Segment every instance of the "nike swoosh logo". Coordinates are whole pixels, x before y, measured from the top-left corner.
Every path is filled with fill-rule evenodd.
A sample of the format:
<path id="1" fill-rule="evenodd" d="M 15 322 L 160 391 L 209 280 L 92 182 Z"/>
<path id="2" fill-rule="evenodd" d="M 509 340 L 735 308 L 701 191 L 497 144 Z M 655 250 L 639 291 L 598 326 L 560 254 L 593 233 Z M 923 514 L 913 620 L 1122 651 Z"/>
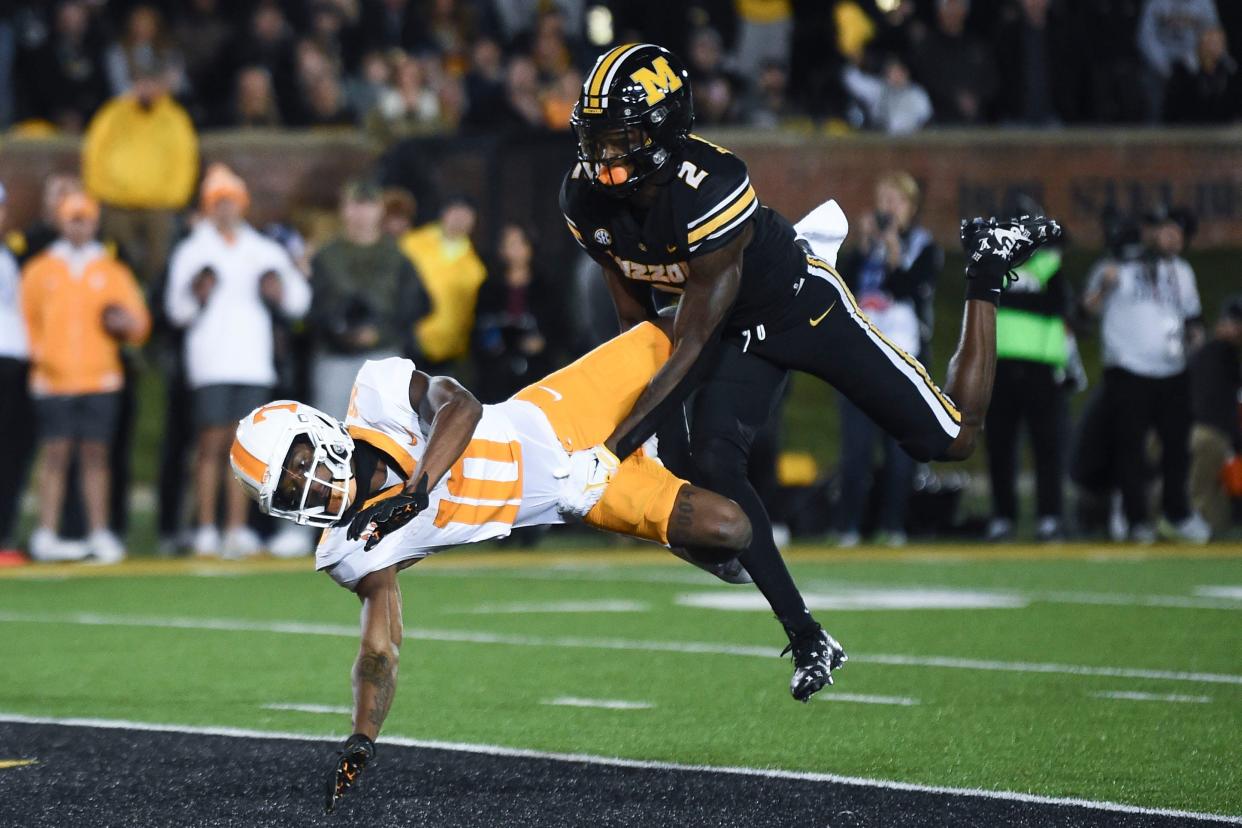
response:
<path id="1" fill-rule="evenodd" d="M 817 326 L 831 311 L 835 306 L 837 302 L 835 300 L 830 307 L 822 314 L 817 318 L 809 319 L 809 324 L 813 327 Z"/>
<path id="2" fill-rule="evenodd" d="M 542 385 L 537 385 L 535 387 L 545 391 L 553 396 L 555 401 L 560 401 L 563 399 L 563 395 L 556 391 L 552 389 Z"/>
<path id="3" fill-rule="evenodd" d="M 419 441 L 417 435 L 409 429 L 403 426 L 403 429 L 409 437 L 410 443 L 413 446 L 417 446 Z"/>
<path id="4" fill-rule="evenodd" d="M 670 253 L 675 253 L 677 250 L 677 246 L 674 244 L 670 245 L 666 245 L 666 251 Z"/>

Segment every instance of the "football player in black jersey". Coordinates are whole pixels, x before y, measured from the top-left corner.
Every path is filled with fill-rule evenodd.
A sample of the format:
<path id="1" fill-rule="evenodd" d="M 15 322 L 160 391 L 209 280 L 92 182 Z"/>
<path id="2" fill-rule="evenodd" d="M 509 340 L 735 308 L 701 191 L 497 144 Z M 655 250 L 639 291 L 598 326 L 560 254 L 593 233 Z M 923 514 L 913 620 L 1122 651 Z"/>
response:
<path id="1" fill-rule="evenodd" d="M 653 44 L 625 44 L 602 54 L 585 80 L 571 119 L 579 142 L 578 158 L 563 182 L 560 205 L 575 239 L 602 267 L 624 330 L 654 316 L 652 289 L 679 294 L 672 355 L 605 445 L 621 457 L 629 456 L 697 388 L 690 419 L 691 480 L 740 503 L 754 527 L 752 547 L 739 559 L 786 629 L 795 666 L 790 693 L 804 702 L 831 680 L 831 672 L 846 660 L 842 647 L 812 619 L 775 546 L 765 510 L 746 478 L 747 457 L 754 434 L 767 421 L 790 369 L 805 371 L 829 382 L 893 436 L 916 460 L 960 460 L 971 454 L 990 399 L 995 366 L 995 313 L 1010 271 L 1061 232 L 1056 223 L 1042 217 L 963 222 L 961 237 L 969 260 L 963 331 L 943 393 L 922 365 L 888 341 L 866 317 L 835 270 L 799 239 L 787 219 L 759 202 L 742 160 L 728 151 L 691 134 L 693 106 L 688 74 L 680 59 Z"/>

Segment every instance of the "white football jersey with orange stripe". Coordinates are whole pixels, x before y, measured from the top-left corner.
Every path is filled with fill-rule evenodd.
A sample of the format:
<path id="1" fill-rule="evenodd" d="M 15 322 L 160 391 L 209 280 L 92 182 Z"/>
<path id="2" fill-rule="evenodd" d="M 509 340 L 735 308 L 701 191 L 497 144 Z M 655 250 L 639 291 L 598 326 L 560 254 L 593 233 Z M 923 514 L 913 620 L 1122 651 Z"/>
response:
<path id="1" fill-rule="evenodd" d="M 429 508 L 367 552 L 363 540 L 348 541 L 345 526 L 325 530 L 316 553 L 316 569 L 327 570 L 336 582 L 351 589 L 367 574 L 399 562 L 426 557 L 440 548 L 507 536 L 514 526 L 543 525 L 565 522 L 558 511 L 559 481 L 570 460 L 543 412 L 531 403 L 511 400 L 501 404 L 483 406 L 482 417 L 463 455 L 429 494 Z M 356 377 L 345 425 L 354 440 L 371 444 L 400 464 L 407 480 L 421 460 L 430 428 L 410 405 L 408 391 L 415 364 L 407 359 L 391 358 L 366 362 Z M 392 471 L 377 497 L 398 491 L 405 481 Z"/>

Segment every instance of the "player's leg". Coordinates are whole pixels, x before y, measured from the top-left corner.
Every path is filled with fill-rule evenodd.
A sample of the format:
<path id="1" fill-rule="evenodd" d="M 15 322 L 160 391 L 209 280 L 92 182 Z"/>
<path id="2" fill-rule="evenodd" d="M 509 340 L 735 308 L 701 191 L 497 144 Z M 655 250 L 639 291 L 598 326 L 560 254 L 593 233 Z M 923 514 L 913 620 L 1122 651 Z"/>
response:
<path id="1" fill-rule="evenodd" d="M 676 549 L 678 556 L 718 574 L 713 568 L 734 560 L 750 543 L 751 534 L 750 521 L 736 503 L 715 493 L 690 485 L 653 459 L 637 452 L 622 462 L 601 499 L 584 518 L 584 523 L 595 528 L 656 542 Z"/>
<path id="2" fill-rule="evenodd" d="M 833 386 L 874 423 L 897 440 L 910 456 L 921 463 L 942 457 L 963 431 L 965 417 L 955 402 L 938 387 L 920 363 L 885 337 L 860 309 L 839 275 L 824 262 L 811 258 L 806 276 L 785 320 L 765 331 L 762 338 L 752 333 L 745 347 L 770 362 L 817 376 Z M 992 370 L 978 380 L 991 392 Z M 987 338 L 973 329 L 971 340 Z M 994 307 L 992 311 L 992 348 L 994 354 Z M 970 351 L 972 361 L 979 353 Z"/>
<path id="3" fill-rule="evenodd" d="M 803 702 L 831 680 L 830 673 L 846 660 L 840 646 L 824 633 L 806 606 L 774 542 L 769 517 L 761 501 L 748 480 L 748 456 L 753 436 L 767 422 L 788 373 L 764 360 L 745 355 L 737 344 L 726 342 L 720 346 L 718 360 L 704 384 L 697 390 L 691 421 L 691 451 L 695 469 L 692 482 L 735 501 L 745 513 L 752 527 L 752 542 L 739 559 L 786 630 L 794 656 L 795 670 L 790 693 Z"/>
<path id="4" fill-rule="evenodd" d="M 678 492 L 668 524 L 668 542 L 671 547 L 684 550 L 692 562 L 708 566 L 724 564 L 734 559 L 751 545 L 752 534 L 750 521 L 737 503 L 713 492 L 686 483 Z"/>

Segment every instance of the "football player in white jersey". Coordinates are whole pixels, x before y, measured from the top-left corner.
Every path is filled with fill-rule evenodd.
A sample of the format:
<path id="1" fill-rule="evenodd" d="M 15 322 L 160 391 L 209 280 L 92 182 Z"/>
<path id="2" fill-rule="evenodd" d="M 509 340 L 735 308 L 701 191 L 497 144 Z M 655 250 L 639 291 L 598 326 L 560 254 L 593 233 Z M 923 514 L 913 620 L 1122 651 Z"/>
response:
<path id="1" fill-rule="evenodd" d="M 353 668 L 353 733 L 337 758 L 328 784 L 326 807 L 330 811 L 375 754 L 375 741 L 393 700 L 402 632 L 401 599 L 396 573 L 444 547 L 502 537 L 515 527 L 554 524 L 579 519 L 591 526 L 659 542 L 686 559 L 727 579 L 742 574 L 735 557 L 751 543 L 750 522 L 735 502 L 677 478 L 644 450 L 620 462 L 602 445 L 667 358 L 672 344 L 663 321 L 639 325 L 498 405 L 482 405 L 453 378 L 425 375 L 409 360 L 395 358 L 367 362 L 357 375 L 345 423 L 300 402 L 279 400 L 256 409 L 239 423 L 230 458 L 236 478 L 265 513 L 324 529 L 315 566 L 358 595 L 363 605 L 361 647 Z"/>

